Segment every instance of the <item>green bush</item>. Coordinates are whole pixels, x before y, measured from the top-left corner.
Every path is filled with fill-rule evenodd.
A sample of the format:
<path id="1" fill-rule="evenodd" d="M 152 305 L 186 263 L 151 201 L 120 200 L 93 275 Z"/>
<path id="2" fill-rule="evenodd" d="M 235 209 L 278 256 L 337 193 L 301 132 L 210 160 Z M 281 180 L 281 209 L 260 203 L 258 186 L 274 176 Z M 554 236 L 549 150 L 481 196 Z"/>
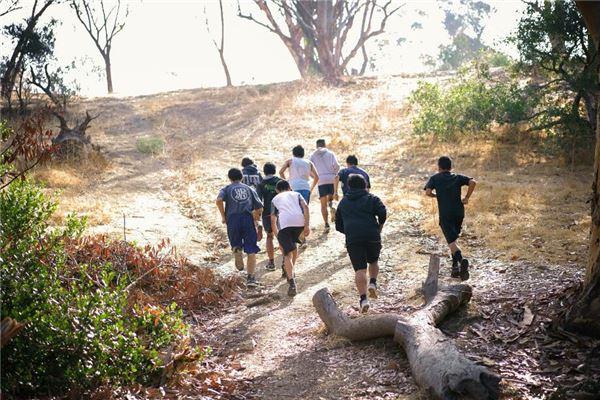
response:
<path id="1" fill-rule="evenodd" d="M 150 137 L 148 138 L 139 138 L 136 143 L 136 147 L 139 152 L 144 154 L 148 154 L 155 155 L 161 153 L 163 150 L 165 142 L 162 138 L 158 137 Z"/>
<path id="2" fill-rule="evenodd" d="M 187 326 L 183 323 L 181 311 L 174 305 L 167 307 L 130 305 L 127 288 L 134 276 L 116 272 L 110 263 L 72 267 L 66 245 L 83 233 L 84 221 L 70 217 L 64 229 L 50 229 L 48 222 L 57 205 L 44 196 L 40 190 L 28 181 L 16 181 L 0 194 L 0 250 L 1 317 L 11 317 L 28 325 L 2 349 L 1 391 L 7 395 L 63 394 L 72 389 L 82 390 L 104 384 L 152 383 L 162 372 L 161 350 L 188 335 Z"/>
<path id="3" fill-rule="evenodd" d="M 483 66 L 473 74 L 468 74 L 464 69 L 449 83 L 443 86 L 435 83 L 419 82 L 417 89 L 411 94 L 411 103 L 418 108 L 418 113 L 413 120 L 414 133 L 419 135 L 426 134 L 432 134 L 440 138 L 448 138 L 460 134 L 478 134 L 488 132 L 493 124 L 513 123 L 524 119 L 533 104 L 532 99 L 520 88 L 516 82 L 496 83 L 491 83 L 487 66 Z"/>

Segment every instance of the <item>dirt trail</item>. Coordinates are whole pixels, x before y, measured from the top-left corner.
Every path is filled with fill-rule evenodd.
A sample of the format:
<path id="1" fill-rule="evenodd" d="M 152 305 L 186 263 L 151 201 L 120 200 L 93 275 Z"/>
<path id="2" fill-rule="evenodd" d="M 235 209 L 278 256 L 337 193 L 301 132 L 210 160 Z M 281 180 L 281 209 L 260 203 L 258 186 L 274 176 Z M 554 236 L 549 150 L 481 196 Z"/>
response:
<path id="1" fill-rule="evenodd" d="M 316 138 L 327 137 L 340 161 L 353 152 L 372 176 L 373 190 L 389 207 L 389 220 L 384 230 L 380 280 L 381 297 L 372 303 L 373 312 L 409 313 L 421 304 L 417 291 L 426 274 L 428 253 L 445 251 L 438 239 L 421 231 L 424 218 L 433 218 L 434 209 L 425 209 L 418 198 L 429 166 L 414 166 L 411 155 L 400 150 L 410 128 L 404 102 L 417 80 L 397 78 L 380 81 L 364 80 L 352 88 L 313 88 L 297 83 L 244 88 L 184 91 L 122 99 L 100 99 L 84 102 L 80 107 L 103 114 L 91 130 L 94 141 L 104 147 L 112 166 L 89 184 L 67 190 L 63 196 L 67 207 L 76 203 L 88 205 L 90 212 L 101 212 L 93 204 L 110 204 L 92 230 L 122 237 L 125 213 L 127 240 L 155 244 L 165 237 L 193 262 L 209 265 L 223 273 L 235 273 L 224 230 L 213 202 L 219 189 L 226 184 L 226 169 L 238 165 L 242 157 L 249 154 L 259 166 L 269 160 L 279 165 L 288 157 L 292 146 L 301 142 L 310 154 Z M 314 292 L 326 285 L 344 310 L 356 315 L 357 298 L 353 286 L 353 272 L 345 251 L 342 234 L 324 230 L 317 199 L 313 197 L 310 208 L 312 233 L 299 258 L 296 271 L 299 294 L 293 299 L 287 298 L 285 281 L 279 271 L 265 272 L 266 254 L 259 254 L 258 276 L 263 293 L 277 292 L 280 298 L 249 309 L 243 302 L 215 320 L 203 321 L 203 329 L 211 329 L 216 353 L 236 363 L 238 376 L 251 379 L 253 395 L 266 399 L 306 398 L 311 399 L 421 399 L 403 353 L 393 341 L 384 339 L 358 344 L 327 337 L 310 301 Z M 507 299 L 532 296 L 536 274 L 529 273 L 535 266 L 552 285 L 563 280 L 565 270 L 553 265 L 536 266 L 517 262 L 506 265 L 481 248 L 479 239 L 465 235 L 464 242 L 473 253 L 474 265 L 471 281 L 477 293 L 469 310 L 445 330 L 456 338 L 460 348 L 474 352 L 473 356 L 499 363 L 509 361 L 505 374 L 536 389 L 541 385 L 519 375 L 521 353 L 502 354 L 511 341 L 500 342 L 501 353 L 490 346 L 483 329 L 497 330 L 497 321 L 488 317 L 494 313 L 512 318 L 514 304 L 483 296 L 489 292 Z M 136 142 L 143 137 L 161 137 L 165 142 L 164 152 L 155 158 L 136 151 Z M 479 334 L 465 334 L 466 321 L 481 322 Z M 545 352 L 530 354 L 530 365 L 544 362 Z M 443 260 L 442 280 L 447 279 L 447 260 Z M 246 291 L 246 298 L 257 291 Z"/>

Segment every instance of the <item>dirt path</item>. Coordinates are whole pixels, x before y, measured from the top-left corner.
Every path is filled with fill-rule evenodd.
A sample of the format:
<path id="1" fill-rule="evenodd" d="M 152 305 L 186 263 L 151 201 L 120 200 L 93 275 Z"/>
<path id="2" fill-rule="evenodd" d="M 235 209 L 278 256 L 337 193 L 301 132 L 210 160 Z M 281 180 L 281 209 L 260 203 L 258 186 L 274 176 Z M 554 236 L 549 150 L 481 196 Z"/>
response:
<path id="1" fill-rule="evenodd" d="M 389 205 L 389 220 L 384 230 L 380 277 L 381 297 L 372 304 L 372 311 L 407 313 L 421 304 L 417 291 L 426 273 L 428 253 L 445 251 L 437 237 L 426 235 L 420 228 L 436 208 L 425 209 L 418 197 L 430 166 L 414 165 L 410 154 L 399 152 L 410 128 L 404 102 L 417 80 L 396 78 L 383 81 L 361 80 L 359 87 L 337 88 L 310 88 L 298 83 L 231 89 L 183 91 L 124 99 L 103 99 L 86 101 L 81 106 L 103 114 L 91 131 L 94 140 L 105 148 L 111 167 L 84 185 L 69 187 L 64 194 L 66 209 L 77 203 L 84 210 L 101 215 L 91 229 L 121 237 L 124 213 L 127 239 L 152 244 L 166 238 L 195 263 L 211 266 L 225 274 L 235 273 L 225 234 L 213 202 L 219 189 L 226 184 L 226 171 L 248 154 L 260 165 L 269 160 L 279 165 L 289 157 L 290 148 L 300 142 L 311 152 L 315 138 L 327 137 L 340 160 L 353 152 L 372 176 L 373 191 Z M 264 293 L 277 293 L 280 297 L 266 304 L 248 308 L 244 300 L 216 320 L 202 321 L 212 334 L 216 355 L 228 358 L 237 368 L 236 375 L 251 380 L 254 397 L 268 399 L 306 398 L 311 399 L 420 399 L 403 352 L 390 339 L 358 344 L 327 337 L 310 301 L 314 291 L 327 286 L 343 309 L 356 315 L 357 298 L 353 286 L 353 273 L 343 245 L 343 236 L 332 230 L 325 233 L 317 199 L 311 199 L 311 236 L 301 253 L 296 271 L 299 294 L 293 299 L 287 298 L 285 281 L 279 271 L 265 272 L 266 254 L 259 254 L 258 276 Z M 541 275 L 546 285 L 564 286 L 565 268 L 548 264 L 538 265 L 516 262 L 507 265 L 482 248 L 479 239 L 465 235 L 464 240 L 474 260 L 471 282 L 476 292 L 469 309 L 445 329 L 470 356 L 503 368 L 503 374 L 528 389 L 518 393 L 541 393 L 543 385 L 551 385 L 540 370 L 522 375 L 518 344 L 529 337 L 508 337 L 524 310 L 525 300 L 516 303 L 514 299 L 535 298 Z M 138 140 L 145 137 L 161 137 L 165 143 L 164 152 L 157 156 L 142 155 L 135 147 Z M 550 355 L 538 347 L 528 355 L 527 369 L 545 363 Z M 447 260 L 443 260 L 442 280 L 448 279 Z M 466 329 L 471 322 L 477 322 L 476 334 Z M 566 272 L 571 279 L 577 278 L 577 271 Z M 243 295 L 248 298 L 257 291 L 247 291 Z M 498 335 L 490 340 L 484 332 Z M 99 211 L 97 204 L 109 205 Z"/>

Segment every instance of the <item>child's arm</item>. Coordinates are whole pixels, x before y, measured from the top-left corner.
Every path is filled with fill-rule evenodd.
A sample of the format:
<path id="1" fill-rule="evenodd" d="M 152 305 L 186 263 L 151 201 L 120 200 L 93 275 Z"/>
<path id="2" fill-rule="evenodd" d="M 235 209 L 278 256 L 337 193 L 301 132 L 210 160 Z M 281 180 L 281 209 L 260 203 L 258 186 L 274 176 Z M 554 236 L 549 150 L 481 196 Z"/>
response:
<path id="1" fill-rule="evenodd" d="M 468 189 L 465 197 L 463 198 L 462 203 L 466 205 L 467 204 L 468 204 L 470 197 L 472 194 L 475 188 L 477 182 L 473 179 L 470 179 L 468 185 Z"/>
<path id="2" fill-rule="evenodd" d="M 302 210 L 303 208 L 304 220 L 304 233 L 305 237 L 310 235 L 310 225 L 309 227 L 310 219 L 310 215 L 308 207 L 305 202 L 302 198 L 301 204 Z"/>
<path id="3" fill-rule="evenodd" d="M 272 231 L 274 236 L 277 236 L 278 232 L 277 219 L 276 213 L 275 215 L 274 213 L 270 215 L 271 221 Z"/>
<path id="4" fill-rule="evenodd" d="M 279 174 L 282 179 L 286 179 L 285 172 L 289 167 L 290 165 L 290 160 L 287 160 L 283 165 L 279 172 Z"/>
<path id="5" fill-rule="evenodd" d="M 225 213 L 224 202 L 222 198 L 217 198 L 216 203 L 218 209 L 221 215 L 222 221 L 222 223 L 226 224 L 226 217 Z"/>
<path id="6" fill-rule="evenodd" d="M 310 163 L 311 167 L 311 170 L 310 174 L 313 179 L 312 186 L 311 184 L 310 190 L 311 194 L 317 184 L 319 180 L 319 176 L 315 167 L 313 163 L 311 161 Z"/>
<path id="7" fill-rule="evenodd" d="M 425 195 L 429 197 L 435 198 L 436 196 L 436 194 L 431 191 L 434 190 L 430 188 L 426 188 L 425 191 Z"/>
<path id="8" fill-rule="evenodd" d="M 335 177 L 334 180 L 334 200 L 338 201 L 339 199 L 338 190 L 340 178 L 338 173 Z"/>

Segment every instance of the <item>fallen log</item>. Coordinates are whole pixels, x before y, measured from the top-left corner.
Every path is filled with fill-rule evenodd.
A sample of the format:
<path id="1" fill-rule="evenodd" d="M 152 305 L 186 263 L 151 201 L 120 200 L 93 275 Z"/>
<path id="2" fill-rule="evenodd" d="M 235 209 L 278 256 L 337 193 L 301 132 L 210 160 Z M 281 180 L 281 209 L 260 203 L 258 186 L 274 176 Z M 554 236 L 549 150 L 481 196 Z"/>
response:
<path id="1" fill-rule="evenodd" d="M 9 317 L 5 317 L 0 323 L 0 348 L 4 346 L 25 327 L 25 323 L 21 323 Z"/>
<path id="2" fill-rule="evenodd" d="M 460 284 L 438 289 L 432 296 L 432 290 L 424 290 L 430 298 L 426 305 L 406 319 L 397 314 L 382 314 L 368 315 L 352 319 L 340 310 L 327 288 L 320 289 L 313 297 L 313 304 L 330 333 L 353 340 L 364 340 L 382 337 L 391 337 L 404 348 L 408 358 L 413 376 L 421 388 L 433 398 L 446 399 L 470 398 L 475 399 L 497 399 L 499 395 L 499 383 L 501 378 L 482 366 L 476 364 L 461 354 L 450 338 L 444 335 L 437 327 L 447 316 L 469 301 L 472 293 L 471 286 Z M 424 286 L 429 287 L 437 286 L 437 279 L 432 278 L 431 274 L 437 274 L 439 270 L 439 259 L 430 263 L 428 282 L 436 284 Z"/>

